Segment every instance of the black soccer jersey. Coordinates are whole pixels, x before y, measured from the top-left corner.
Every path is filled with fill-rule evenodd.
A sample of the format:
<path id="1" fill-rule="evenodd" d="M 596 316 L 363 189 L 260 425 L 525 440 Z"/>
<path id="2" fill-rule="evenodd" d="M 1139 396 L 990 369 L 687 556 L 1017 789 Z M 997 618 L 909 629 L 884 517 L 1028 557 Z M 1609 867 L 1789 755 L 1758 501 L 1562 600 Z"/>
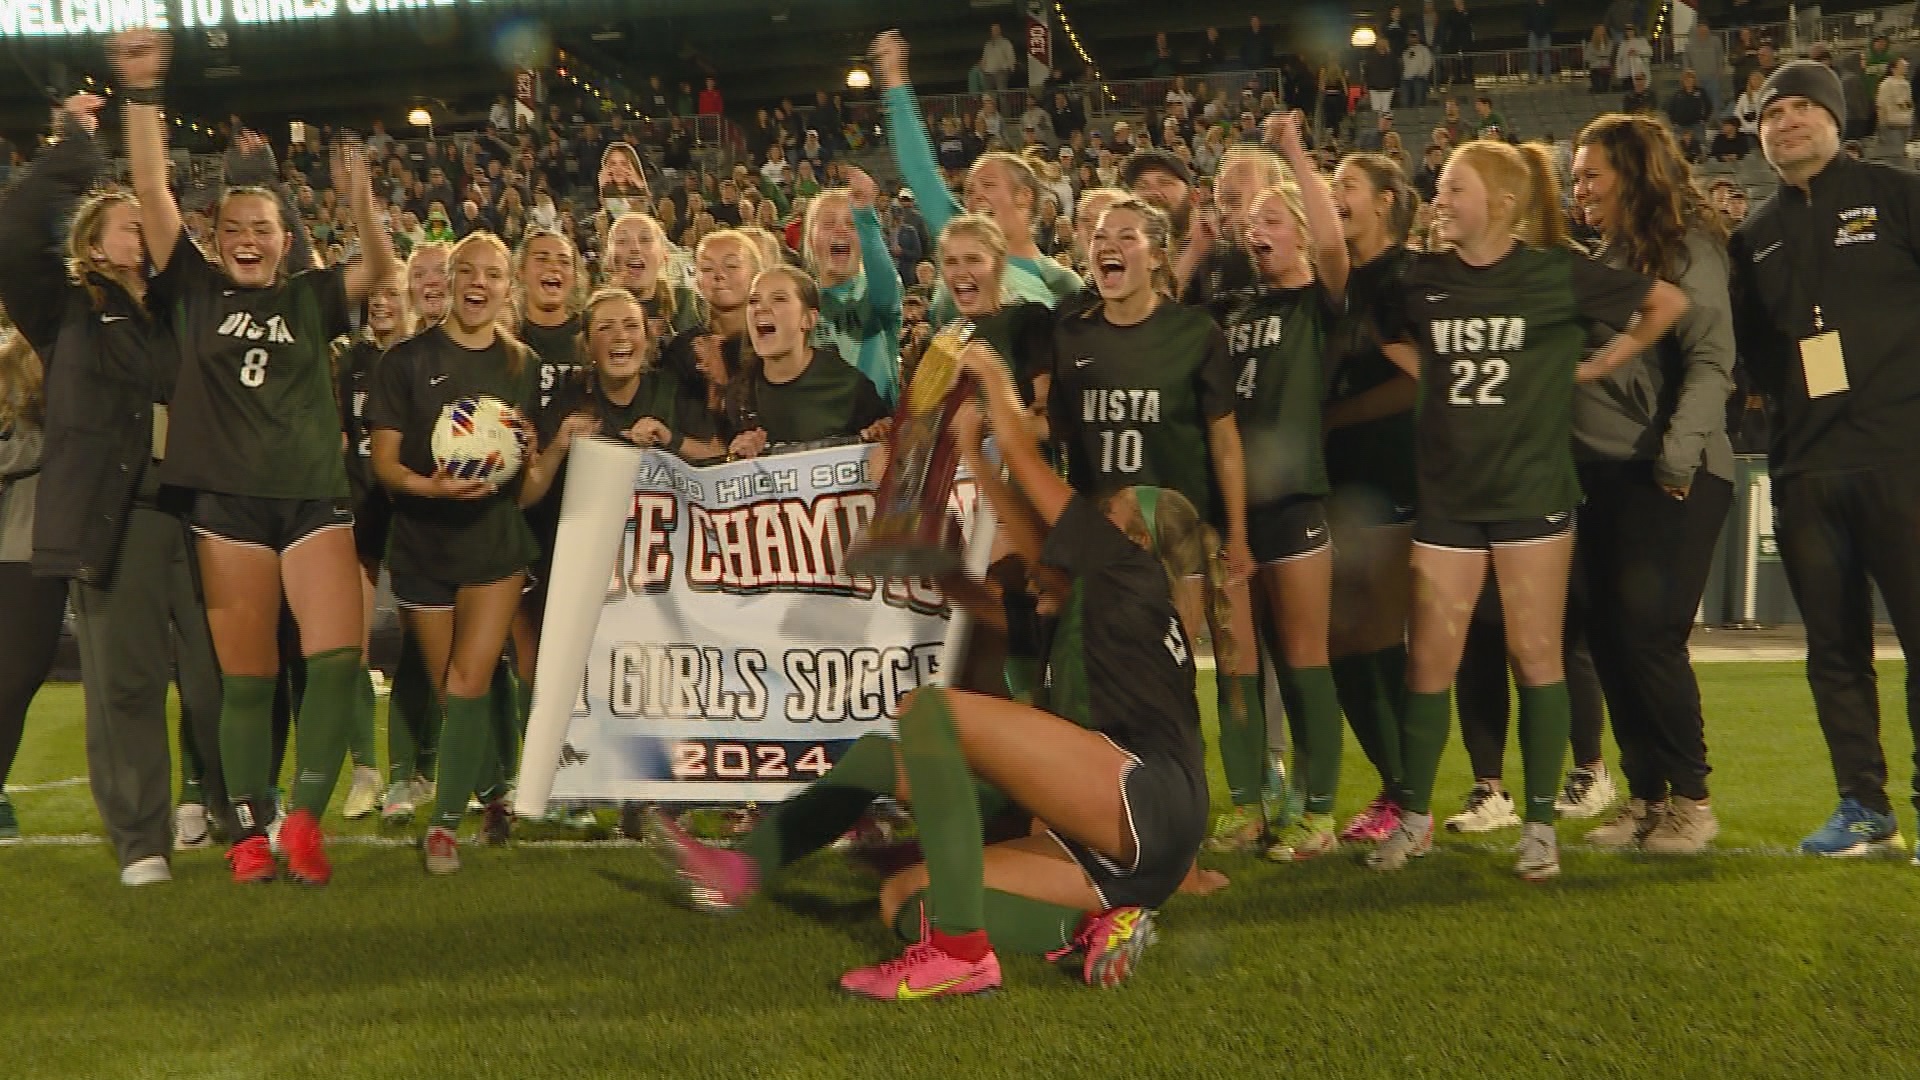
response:
<path id="1" fill-rule="evenodd" d="M 1224 525 L 1225 513 L 1209 454 L 1208 424 L 1235 411 L 1234 378 L 1223 335 L 1206 311 L 1165 302 L 1146 321 L 1125 328 L 1108 322 L 1102 304 L 1056 323 L 1050 414 L 1055 436 L 1066 446 L 1070 483 L 1082 494 L 1102 494 L 1139 483 L 1179 490 L 1211 524 Z"/>
<path id="2" fill-rule="evenodd" d="M 1300 496 L 1324 496 L 1328 486 L 1322 446 L 1322 406 L 1325 390 L 1322 367 L 1328 327 L 1337 316 L 1331 297 L 1317 282 L 1302 289 L 1280 289 L 1257 285 L 1227 295 L 1218 307 L 1235 376 L 1236 414 L 1245 454 L 1249 507 L 1262 506 Z"/>
<path id="3" fill-rule="evenodd" d="M 182 231 L 167 269 L 152 279 L 149 306 L 171 322 L 182 363 L 172 406 L 168 453 L 159 473 L 164 484 L 237 496 L 308 500 L 342 499 L 350 496 L 342 452 L 342 430 L 331 375 L 331 341 L 350 330 L 343 270 L 303 271 L 270 288 L 240 288 L 206 260 Z"/>
<path id="4" fill-rule="evenodd" d="M 1411 255 L 1405 248 L 1393 247 L 1369 262 L 1353 267 L 1347 283 L 1347 310 L 1332 334 L 1328 404 L 1349 400 L 1403 375 L 1381 349 L 1381 325 L 1398 326 L 1399 316 L 1381 308 L 1401 302 L 1400 280 Z M 1397 506 L 1412 507 L 1416 498 L 1414 455 L 1414 409 L 1402 413 L 1336 429 L 1327 433 L 1325 451 L 1328 476 L 1332 486 L 1365 486 Z"/>
<path id="5" fill-rule="evenodd" d="M 1387 339 L 1413 342 L 1422 353 L 1418 448 L 1420 511 L 1459 521 L 1507 521 L 1571 511 L 1582 499 L 1572 456 L 1571 406 L 1575 377 L 1591 323 L 1624 329 L 1652 285 L 1648 278 L 1604 265 L 1565 248 L 1540 249 L 1517 245 L 1503 260 L 1484 268 L 1469 267 L 1453 253 L 1416 255 L 1403 277 L 1397 312 L 1401 319 Z"/>
<path id="6" fill-rule="evenodd" d="M 1010 370 L 1025 402 L 1031 403 L 1033 396 L 1032 382 L 1036 375 L 1050 374 L 1053 366 L 1051 356 L 1054 312 L 1037 302 L 1016 301 L 976 321 L 976 336 L 996 351 Z"/>
<path id="7" fill-rule="evenodd" d="M 558 386 L 540 421 L 540 431 L 543 444 L 551 441 L 565 417 L 578 413 L 591 415 L 600 421 L 599 435 L 621 440 L 637 421 L 650 417 L 660 421 L 670 431 L 679 434 L 675 421 L 681 391 L 676 378 L 663 368 L 655 367 L 642 376 L 632 398 L 624 404 L 612 401 L 598 381 L 584 371 Z"/>
<path id="8" fill-rule="evenodd" d="M 1071 593 L 1049 645 L 1044 683 L 1049 710 L 1083 727 L 1103 733 L 1118 746 L 1142 757 L 1164 757 L 1174 762 L 1204 789 L 1204 761 L 1195 688 L 1195 660 L 1172 600 L 1171 589 L 1161 562 L 1109 522 L 1095 500 L 1076 494 L 1048 534 L 1041 560 L 1071 575 Z"/>
<path id="9" fill-rule="evenodd" d="M 479 352 L 460 347 L 438 326 L 394 347 L 378 365 L 365 421 L 370 429 L 389 429 L 401 432 L 400 464 L 425 477 L 437 471 L 431 449 L 432 433 L 445 405 L 464 397 L 486 395 L 505 401 L 530 416 L 537 399 L 539 357 L 528 353 L 515 370 L 504 341 Z M 389 563 L 394 572 L 459 585 L 494 582 L 528 567 L 538 554 L 534 538 L 515 500 L 526 468 L 493 496 L 477 500 L 421 498 L 396 494 Z M 529 462 L 536 447 L 528 445 Z"/>
<path id="10" fill-rule="evenodd" d="M 365 422 L 367 403 L 373 388 L 376 365 L 384 352 L 379 345 L 363 336 L 355 336 L 339 353 L 335 361 L 337 396 L 346 443 L 346 470 L 354 506 L 358 508 L 370 497 L 384 498 L 372 476 L 370 434 Z"/>
<path id="11" fill-rule="evenodd" d="M 772 383 L 761 370 L 754 376 L 749 413 L 734 419 L 738 430 L 743 431 L 757 427 L 765 430 L 769 445 L 810 442 L 854 435 L 892 414 L 868 376 L 844 362 L 832 347 L 816 347 L 807 368 L 797 377 L 784 384 Z"/>
<path id="12" fill-rule="evenodd" d="M 578 342 L 581 329 L 580 317 L 574 314 L 557 326 L 549 327 L 541 326 L 528 319 L 523 319 L 519 334 L 520 339 L 542 358 L 539 375 L 539 405 L 543 409 L 549 405 L 557 389 L 571 376 L 586 365 L 585 359 L 578 355 Z"/>

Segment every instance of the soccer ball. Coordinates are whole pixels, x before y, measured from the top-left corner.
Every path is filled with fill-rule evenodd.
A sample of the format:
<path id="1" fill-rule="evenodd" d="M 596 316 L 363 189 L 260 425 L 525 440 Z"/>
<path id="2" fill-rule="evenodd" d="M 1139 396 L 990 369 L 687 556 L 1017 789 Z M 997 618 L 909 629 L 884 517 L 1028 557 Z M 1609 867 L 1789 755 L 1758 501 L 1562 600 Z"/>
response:
<path id="1" fill-rule="evenodd" d="M 507 484 L 521 469 L 530 439 L 528 423 L 516 407 L 497 398 L 482 395 L 457 399 L 443 408 L 433 430 L 430 449 L 437 466 L 456 478 L 479 480 L 498 485 Z"/>

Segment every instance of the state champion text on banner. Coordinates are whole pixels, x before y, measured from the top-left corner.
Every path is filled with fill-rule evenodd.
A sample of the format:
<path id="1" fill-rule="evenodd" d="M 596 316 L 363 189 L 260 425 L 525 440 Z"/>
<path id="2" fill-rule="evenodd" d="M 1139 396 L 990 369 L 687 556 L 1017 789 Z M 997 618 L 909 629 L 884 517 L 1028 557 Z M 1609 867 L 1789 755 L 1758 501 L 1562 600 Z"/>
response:
<path id="1" fill-rule="evenodd" d="M 871 731 L 892 732 L 905 694 L 939 677 L 950 623 L 943 596 L 929 582 L 881 582 L 845 574 L 845 555 L 874 512 L 871 446 L 847 446 L 698 468 L 662 452 L 648 450 L 640 460 L 616 567 L 606 587 L 552 786 L 552 799 L 717 803 L 777 800 L 825 773 L 851 741 Z M 966 532 L 972 532 L 974 485 L 962 479 L 953 500 Z M 555 562 L 568 558 L 570 536 L 563 521 Z M 547 619 L 579 614 L 556 609 L 552 598 Z"/>

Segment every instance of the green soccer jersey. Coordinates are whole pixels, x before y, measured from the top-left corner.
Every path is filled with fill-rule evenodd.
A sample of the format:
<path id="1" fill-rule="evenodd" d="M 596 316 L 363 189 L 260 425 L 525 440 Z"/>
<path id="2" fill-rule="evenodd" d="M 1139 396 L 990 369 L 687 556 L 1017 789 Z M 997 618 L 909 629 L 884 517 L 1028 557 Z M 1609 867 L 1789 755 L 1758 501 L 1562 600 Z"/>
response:
<path id="1" fill-rule="evenodd" d="M 1263 506 L 1299 496 L 1324 496 L 1328 488 L 1322 443 L 1322 406 L 1325 390 L 1321 364 L 1329 329 L 1336 315 L 1331 296 L 1317 282 L 1301 289 L 1280 289 L 1259 285 L 1228 295 L 1219 307 L 1235 383 L 1236 415 L 1245 454 L 1249 506 Z"/>
<path id="2" fill-rule="evenodd" d="M 856 435 L 891 413 L 869 378 L 843 361 L 835 349 L 815 348 L 808 366 L 797 377 L 785 383 L 771 382 L 762 368 L 754 373 L 749 412 L 735 419 L 736 431 L 764 429 L 769 446 L 810 442 Z"/>
<path id="3" fill-rule="evenodd" d="M 1234 379 L 1223 334 L 1205 311 L 1163 301 L 1147 320 L 1132 326 L 1116 326 L 1108 321 L 1102 304 L 1060 320 L 1055 327 L 1050 415 L 1055 435 L 1066 447 L 1069 481 L 1078 492 L 1098 495 L 1141 483 L 1179 490 L 1212 525 L 1225 525 L 1225 511 L 1215 478 L 1208 436 L 1210 423 L 1235 411 Z"/>
<path id="4" fill-rule="evenodd" d="M 171 439 L 159 479 L 169 485 L 236 496 L 307 500 L 342 500 L 350 496 L 342 447 L 342 427 L 331 374 L 331 341 L 350 330 L 343 270 L 304 271 L 268 288 L 239 288 L 210 264 L 182 231 L 166 269 L 152 280 L 150 304 L 171 319 L 182 362 L 171 414 Z"/>
<path id="5" fill-rule="evenodd" d="M 1652 284 L 1644 276 L 1612 268 L 1565 248 L 1540 249 L 1519 245 L 1487 268 L 1470 267 L 1452 253 L 1416 255 L 1402 279 L 1397 323 L 1387 340 L 1413 342 L 1421 352 L 1418 434 L 1419 512 L 1459 521 L 1495 523 L 1571 511 L 1582 499 L 1572 456 L 1571 405 L 1576 373 L 1591 324 L 1625 328 Z"/>
<path id="6" fill-rule="evenodd" d="M 365 420 L 370 430 L 390 429 L 401 433 L 400 464 L 419 475 L 430 476 L 437 470 L 431 448 L 432 433 L 444 408 L 455 400 L 483 394 L 514 405 L 530 418 L 537 402 L 540 358 L 528 351 L 516 366 L 504 341 L 475 352 L 456 344 L 441 327 L 435 327 L 392 348 L 378 366 Z M 528 567 L 539 553 L 534 536 L 516 501 L 526 466 L 494 496 L 473 501 L 396 495 L 388 564 L 394 572 L 457 585 L 481 584 L 500 580 Z M 537 447 L 528 444 L 528 462 Z"/>
<path id="7" fill-rule="evenodd" d="M 1381 307 L 1399 302 L 1401 277 L 1412 253 L 1395 246 L 1364 265 L 1354 267 L 1347 283 L 1347 311 L 1331 334 L 1329 403 L 1349 400 L 1404 375 L 1380 350 L 1381 325 L 1397 325 L 1398 319 L 1389 312 L 1383 320 Z M 1411 407 L 1398 414 L 1334 429 L 1327 434 L 1325 450 L 1329 480 L 1333 487 L 1364 487 L 1398 507 L 1413 508 L 1417 493 L 1414 462 L 1415 412 Z"/>

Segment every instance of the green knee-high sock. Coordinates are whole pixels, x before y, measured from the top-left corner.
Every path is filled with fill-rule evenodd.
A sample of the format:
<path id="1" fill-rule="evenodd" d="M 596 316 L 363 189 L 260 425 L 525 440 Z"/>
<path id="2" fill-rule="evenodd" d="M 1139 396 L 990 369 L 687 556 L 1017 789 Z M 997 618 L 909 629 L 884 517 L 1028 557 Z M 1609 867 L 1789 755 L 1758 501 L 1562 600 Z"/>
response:
<path id="1" fill-rule="evenodd" d="M 1404 773 L 1400 805 L 1408 812 L 1425 815 L 1431 812 L 1431 800 L 1440 762 L 1450 730 L 1451 709 L 1450 696 L 1447 692 L 1417 693 L 1407 693 L 1402 741 Z"/>
<path id="2" fill-rule="evenodd" d="M 1397 792 L 1399 773 L 1397 729 L 1397 720 L 1386 710 L 1379 694 L 1374 653 L 1335 658 L 1330 665 L 1340 707 L 1364 754 L 1381 777 L 1383 790 Z M 1390 756 L 1388 749 L 1389 738 L 1394 749 Z"/>
<path id="3" fill-rule="evenodd" d="M 1267 734 L 1263 695 L 1263 681 L 1258 674 L 1248 675 L 1216 675 L 1216 692 L 1220 734 L 1219 747 L 1232 803 L 1237 806 L 1251 806 L 1259 803 L 1265 779 L 1267 755 Z"/>
<path id="4" fill-rule="evenodd" d="M 365 677 L 364 657 L 358 648 L 350 647 L 323 652 L 307 658 L 307 687 L 296 737 L 296 778 L 289 803 L 294 810 L 307 810 L 317 819 L 323 816 L 336 785 L 346 756 L 358 705 L 359 688 Z"/>
<path id="5" fill-rule="evenodd" d="M 449 695 L 445 697 L 445 717 L 432 824 L 457 831 L 466 809 L 467 800 L 487 781 L 486 771 L 493 746 L 490 730 L 490 695 L 472 698 Z"/>
<path id="6" fill-rule="evenodd" d="M 929 925 L 940 934 L 958 936 L 984 929 L 983 830 L 975 782 L 964 758 L 945 691 L 934 686 L 917 692 L 913 704 L 899 722 L 901 756 L 913 796 L 913 814 L 919 830 L 929 876 Z"/>
<path id="7" fill-rule="evenodd" d="M 1527 822 L 1549 824 L 1555 822 L 1555 800 L 1559 792 L 1571 724 L 1570 698 L 1566 682 L 1562 681 L 1550 685 L 1518 688 L 1520 733 L 1525 785 L 1526 805 L 1523 816 Z"/>
<path id="8" fill-rule="evenodd" d="M 999 952 L 1033 955 L 1043 955 L 1066 946 L 1073 938 L 1086 913 L 1080 909 L 1054 904 L 989 888 L 985 893 L 985 928 L 993 948 Z M 894 929 L 907 942 L 917 942 L 920 938 L 926 895 L 924 891 L 913 895 L 901 908 L 894 918 Z"/>
<path id="9" fill-rule="evenodd" d="M 1305 812 L 1319 814 L 1330 813 L 1337 793 L 1343 742 L 1339 702 L 1333 677 L 1327 666 L 1301 669 L 1282 669 L 1281 678 L 1287 689 L 1286 699 L 1291 714 L 1297 714 L 1294 724 L 1296 757 L 1305 796 Z"/>
<path id="10" fill-rule="evenodd" d="M 222 768 L 230 798 L 240 825 L 248 835 L 263 835 L 275 816 L 272 769 L 272 712 L 276 678 L 228 675 L 222 677 L 223 693 L 220 730 Z"/>
<path id="11" fill-rule="evenodd" d="M 891 738 L 873 733 L 858 738 L 827 773 L 769 810 L 742 841 L 738 848 L 755 862 L 762 880 L 801 858 L 832 843 L 854 825 L 876 799 L 896 790 L 896 742 Z"/>
<path id="12" fill-rule="evenodd" d="M 371 670 L 363 665 L 360 670 L 360 679 L 356 691 L 355 708 L 352 725 L 349 731 L 349 751 L 353 764 L 358 767 L 378 767 L 375 745 L 375 720 L 377 708 L 377 698 L 371 676 Z"/>
<path id="13" fill-rule="evenodd" d="M 512 665 L 503 658 L 494 671 L 489 690 L 489 748 L 480 797 L 483 802 L 495 797 L 503 796 L 512 783 L 518 758 L 518 724 L 516 718 L 517 682 Z"/>
<path id="14" fill-rule="evenodd" d="M 435 710 L 430 683 L 422 655 L 411 633 L 404 636 L 399 663 L 395 671 L 388 702 L 389 783 L 404 784 L 416 774 L 432 776 L 431 766 L 422 767 L 419 757 L 421 750 L 421 732 L 429 722 L 428 717 Z"/>

